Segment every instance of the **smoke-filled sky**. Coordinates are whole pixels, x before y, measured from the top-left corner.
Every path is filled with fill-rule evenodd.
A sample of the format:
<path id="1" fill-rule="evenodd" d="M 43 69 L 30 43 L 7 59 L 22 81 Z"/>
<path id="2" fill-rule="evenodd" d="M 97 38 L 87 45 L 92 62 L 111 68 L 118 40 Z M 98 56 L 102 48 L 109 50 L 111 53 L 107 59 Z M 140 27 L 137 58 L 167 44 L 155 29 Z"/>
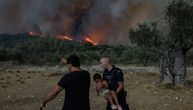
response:
<path id="1" fill-rule="evenodd" d="M 32 31 L 41 33 L 44 35 L 50 35 L 54 36 L 58 34 L 66 34 L 71 35 L 78 39 L 81 36 L 86 35 L 95 41 L 100 43 L 107 44 L 119 44 L 128 43 L 128 37 L 127 33 L 129 28 L 137 25 L 137 23 L 147 21 L 160 19 L 163 14 L 164 7 L 167 5 L 167 0 L 0 0 L 0 33 L 9 33 L 11 34 L 28 32 Z"/>

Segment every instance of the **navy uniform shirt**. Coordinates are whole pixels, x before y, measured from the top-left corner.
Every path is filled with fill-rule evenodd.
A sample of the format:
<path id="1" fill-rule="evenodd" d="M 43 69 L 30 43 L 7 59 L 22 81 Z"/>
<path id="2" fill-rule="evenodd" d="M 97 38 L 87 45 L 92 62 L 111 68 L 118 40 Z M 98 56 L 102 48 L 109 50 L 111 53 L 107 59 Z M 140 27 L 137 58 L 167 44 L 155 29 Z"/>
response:
<path id="1" fill-rule="evenodd" d="M 89 96 L 90 80 L 90 76 L 89 72 L 82 70 L 83 71 L 78 71 L 72 72 L 68 74 L 64 75 L 58 83 L 59 86 L 65 89 L 65 99 L 63 107 L 63 110 L 90 110 Z"/>
<path id="2" fill-rule="evenodd" d="M 112 90 L 116 91 L 116 90 L 119 86 L 118 82 L 124 82 L 124 79 L 122 70 L 118 68 L 113 65 L 113 69 L 112 67 L 111 71 L 108 71 L 106 68 L 103 72 L 103 80 L 106 80 L 108 84 L 110 90 Z"/>

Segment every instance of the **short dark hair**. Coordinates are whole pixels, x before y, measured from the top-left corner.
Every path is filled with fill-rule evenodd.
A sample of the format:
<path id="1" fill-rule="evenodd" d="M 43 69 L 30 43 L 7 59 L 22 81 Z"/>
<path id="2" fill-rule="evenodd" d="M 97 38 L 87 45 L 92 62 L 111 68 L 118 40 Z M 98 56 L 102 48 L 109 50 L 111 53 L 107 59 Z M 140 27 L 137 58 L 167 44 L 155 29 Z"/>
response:
<path id="1" fill-rule="evenodd" d="M 109 59 L 109 63 L 111 63 L 111 57 L 109 56 L 103 56 L 100 58 L 105 58 Z"/>
<path id="2" fill-rule="evenodd" d="M 96 81 L 98 79 L 102 79 L 101 75 L 97 73 L 93 75 L 93 80 Z"/>
<path id="3" fill-rule="evenodd" d="M 70 64 L 74 67 L 80 67 L 80 60 L 78 56 L 76 55 L 70 55 L 67 59 L 67 64 Z"/>

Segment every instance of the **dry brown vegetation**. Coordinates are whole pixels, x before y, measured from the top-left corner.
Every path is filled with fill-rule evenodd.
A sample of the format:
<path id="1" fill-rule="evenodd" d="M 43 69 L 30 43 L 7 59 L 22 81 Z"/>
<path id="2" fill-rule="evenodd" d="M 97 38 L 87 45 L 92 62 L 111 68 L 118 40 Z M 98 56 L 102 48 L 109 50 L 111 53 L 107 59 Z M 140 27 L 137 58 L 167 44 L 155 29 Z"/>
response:
<path id="1" fill-rule="evenodd" d="M 188 72 L 187 79 L 188 80 L 185 87 L 173 87 L 167 84 L 165 85 L 157 85 L 158 77 L 158 73 L 141 73 L 131 72 L 124 70 L 126 72 L 124 78 L 125 76 L 125 88 L 128 92 L 127 101 L 129 103 L 131 110 L 193 110 L 193 73 Z M 0 110 L 37 110 L 43 98 L 54 85 L 55 85 L 65 72 L 66 70 L 62 73 L 58 71 L 46 69 L 34 69 L 36 68 L 29 69 L 25 69 L 19 68 L 21 69 L 0 69 Z M 91 110 L 105 110 L 106 101 L 102 98 L 96 96 L 94 83 L 92 81 L 90 89 L 90 94 Z M 51 102 L 47 106 L 45 110 L 61 110 L 64 99 L 64 92 L 62 92 Z M 97 69 L 90 69 L 91 74 L 98 72 Z"/>

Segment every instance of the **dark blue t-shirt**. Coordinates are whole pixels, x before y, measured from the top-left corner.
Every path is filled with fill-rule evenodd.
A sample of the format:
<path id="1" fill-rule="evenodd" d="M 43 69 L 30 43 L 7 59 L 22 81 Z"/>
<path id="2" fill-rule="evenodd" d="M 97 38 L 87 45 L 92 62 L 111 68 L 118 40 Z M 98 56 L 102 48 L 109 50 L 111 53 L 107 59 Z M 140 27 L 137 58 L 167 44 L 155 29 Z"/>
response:
<path id="1" fill-rule="evenodd" d="M 90 110 L 89 96 L 90 80 L 90 76 L 89 72 L 83 70 L 81 71 L 77 71 L 64 75 L 58 83 L 59 86 L 65 89 L 65 99 L 63 107 L 63 110 Z"/>
<path id="2" fill-rule="evenodd" d="M 114 66 L 113 67 L 111 70 L 112 71 L 108 71 L 107 69 L 104 70 L 103 75 L 103 80 L 107 81 L 110 91 L 111 90 L 117 91 L 115 90 L 117 89 L 119 85 L 118 82 L 124 82 L 124 79 L 122 70 Z"/>

